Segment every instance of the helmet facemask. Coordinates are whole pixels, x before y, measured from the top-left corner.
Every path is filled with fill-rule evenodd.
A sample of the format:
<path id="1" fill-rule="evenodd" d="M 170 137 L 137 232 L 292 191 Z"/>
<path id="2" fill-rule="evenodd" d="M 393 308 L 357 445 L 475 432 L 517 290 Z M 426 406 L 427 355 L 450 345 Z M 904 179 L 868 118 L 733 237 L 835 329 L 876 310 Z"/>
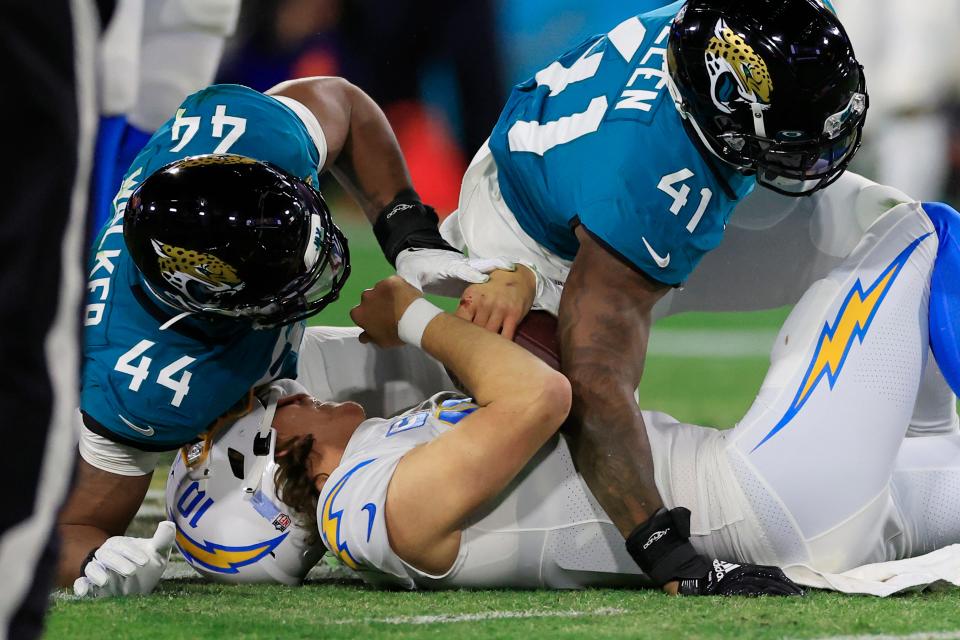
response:
<path id="1" fill-rule="evenodd" d="M 253 320 L 258 327 L 269 327 L 290 324 L 311 317 L 336 300 L 351 271 L 348 243 L 346 238 L 330 217 L 329 210 L 324 206 L 321 213 L 312 215 L 311 247 L 304 254 L 305 265 L 309 270 L 262 306 L 246 306 L 230 311 L 214 309 L 209 310 L 224 315 L 247 317 Z"/>
<path id="2" fill-rule="evenodd" d="M 717 137 L 723 148 L 719 155 L 728 162 L 747 172 L 755 173 L 759 184 L 784 195 L 793 196 L 805 196 L 830 185 L 843 174 L 861 144 L 863 127 L 868 106 L 868 99 L 861 74 L 861 90 L 854 94 L 844 110 L 829 117 L 824 124 L 824 132 L 817 138 L 798 140 L 788 132 L 780 132 L 775 139 L 755 134 L 727 133 Z"/>

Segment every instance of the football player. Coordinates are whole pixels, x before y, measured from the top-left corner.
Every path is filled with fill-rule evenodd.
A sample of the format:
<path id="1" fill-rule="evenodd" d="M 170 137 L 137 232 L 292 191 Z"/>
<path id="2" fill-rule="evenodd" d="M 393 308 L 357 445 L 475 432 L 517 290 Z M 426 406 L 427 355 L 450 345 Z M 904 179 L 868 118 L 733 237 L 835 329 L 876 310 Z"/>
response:
<path id="1" fill-rule="evenodd" d="M 251 388 L 294 372 L 305 320 L 336 297 L 350 269 L 346 243 L 316 188 L 319 174 L 329 169 L 359 202 L 392 264 L 428 259 L 457 280 L 485 281 L 488 277 L 439 237 L 436 214 L 415 194 L 393 133 L 380 109 L 359 89 L 340 78 L 311 78 L 284 83 L 264 94 L 238 85 L 213 85 L 188 97 L 135 158 L 113 202 L 114 212 L 96 240 L 88 273 L 80 454 L 76 485 L 59 519 L 63 545 L 59 583 L 66 586 L 85 571 L 93 558 L 115 554 L 128 524 L 144 498 L 158 454 L 190 442 L 235 406 L 242 407 Z M 481 270 L 511 265 L 487 260 Z"/>
<path id="2" fill-rule="evenodd" d="M 576 470 L 567 438 L 554 436 L 571 402 L 567 381 L 511 343 L 438 311 L 397 278 L 380 283 L 351 314 L 364 331 L 361 338 L 383 346 L 418 344 L 450 368 L 475 396 L 444 392 L 394 418 L 367 418 L 357 403 L 318 403 L 295 382 L 281 383 L 255 403 L 255 410 L 224 432 L 178 455 L 168 485 L 167 506 L 183 556 L 203 574 L 224 581 L 262 580 L 299 581 L 319 555 L 316 536 L 342 563 L 373 583 L 426 588 L 481 587 L 571 587 L 651 584 L 634 563 L 636 555 L 658 555 L 690 542 L 699 554 L 714 558 L 704 579 L 686 578 L 674 587 L 684 594 L 801 592 L 775 568 L 740 563 L 777 564 L 797 583 L 842 591 L 883 595 L 944 580 L 960 586 L 960 550 L 960 518 L 956 509 L 944 509 L 960 491 L 960 436 L 904 438 L 930 344 L 952 383 L 960 386 L 960 353 L 955 332 L 960 313 L 956 284 L 960 275 L 960 214 L 944 205 L 899 204 L 875 222 L 847 260 L 807 291 L 782 328 L 771 358 L 772 365 L 755 403 L 738 426 L 727 432 L 680 423 L 665 414 L 643 412 L 655 462 L 655 480 L 668 526 L 646 530 L 632 549 Z"/>
<path id="3" fill-rule="evenodd" d="M 655 485 L 650 449 L 634 394 L 642 374 L 654 306 L 674 288 L 682 286 L 705 254 L 717 247 L 735 207 L 757 186 L 787 196 L 807 196 L 837 181 L 858 149 L 868 104 L 864 75 L 844 30 L 827 1 L 816 0 L 693 0 L 679 1 L 623 21 L 607 34 L 588 39 L 515 88 L 487 144 L 476 156 L 465 177 L 458 212 L 444 223 L 444 236 L 477 257 L 508 256 L 537 270 L 537 304 L 558 310 L 562 368 L 573 384 L 572 446 L 575 462 L 598 500 L 632 546 L 645 530 L 667 527 Z M 466 290 L 458 315 L 509 335 L 526 307 L 514 290 L 506 294 L 495 283 Z M 704 577 L 712 566 L 688 544 L 678 544 L 665 556 L 637 554 L 641 569 L 659 583 Z"/>

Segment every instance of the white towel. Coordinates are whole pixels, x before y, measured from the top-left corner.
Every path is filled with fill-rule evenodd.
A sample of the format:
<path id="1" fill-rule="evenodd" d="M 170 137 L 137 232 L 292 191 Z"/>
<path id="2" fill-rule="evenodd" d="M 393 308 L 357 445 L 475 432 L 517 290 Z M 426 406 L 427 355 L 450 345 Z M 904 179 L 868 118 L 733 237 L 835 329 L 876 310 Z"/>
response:
<path id="1" fill-rule="evenodd" d="M 906 559 L 864 565 L 839 574 L 822 573 L 804 565 L 796 565 L 785 568 L 785 573 L 797 583 L 808 587 L 831 590 L 843 593 L 873 595 L 883 597 L 906 591 L 920 591 L 932 588 L 960 587 L 960 544 L 954 544 L 924 555 Z"/>

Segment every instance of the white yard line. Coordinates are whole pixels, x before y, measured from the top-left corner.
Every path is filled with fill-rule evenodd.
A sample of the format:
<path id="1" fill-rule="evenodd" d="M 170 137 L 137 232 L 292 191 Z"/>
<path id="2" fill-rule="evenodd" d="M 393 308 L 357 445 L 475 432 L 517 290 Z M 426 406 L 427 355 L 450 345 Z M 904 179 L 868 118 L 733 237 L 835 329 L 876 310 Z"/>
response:
<path id="1" fill-rule="evenodd" d="M 444 624 L 451 623 L 485 621 L 490 620 L 539 618 L 570 618 L 594 616 L 621 615 L 627 611 L 617 608 L 601 608 L 588 611 L 494 611 L 465 614 L 447 614 L 412 616 L 399 616 L 383 618 L 376 618 L 341 620 L 330 623 L 335 625 L 358 624 L 368 624 L 375 623 L 400 625 L 404 624 L 415 625 Z"/>
<path id="2" fill-rule="evenodd" d="M 885 634 L 869 635 L 871 634 L 860 635 L 826 636 L 814 640 L 960 640 L 960 631 L 951 631 L 949 632 L 924 632 L 902 635 Z"/>
<path id="3" fill-rule="evenodd" d="M 651 335 L 648 351 L 648 355 L 654 356 L 714 358 L 721 359 L 744 357 L 768 357 L 778 331 L 768 330 L 698 330 L 658 329 L 654 328 Z"/>

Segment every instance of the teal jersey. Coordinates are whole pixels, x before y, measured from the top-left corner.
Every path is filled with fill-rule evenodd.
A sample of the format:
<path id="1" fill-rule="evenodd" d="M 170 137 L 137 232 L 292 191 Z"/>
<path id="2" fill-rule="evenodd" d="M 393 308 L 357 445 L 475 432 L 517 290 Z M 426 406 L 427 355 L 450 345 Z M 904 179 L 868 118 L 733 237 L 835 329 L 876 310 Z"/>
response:
<path id="1" fill-rule="evenodd" d="M 175 115 L 155 133 L 132 164 L 113 203 L 113 214 L 94 244 L 89 271 L 85 318 L 81 411 L 121 441 L 129 441 L 153 450 L 174 448 L 195 438 L 255 387 L 276 378 L 294 377 L 304 322 L 278 328 L 256 329 L 248 320 L 191 315 L 171 322 L 177 312 L 151 296 L 123 241 L 123 216 L 127 200 L 142 181 L 161 167 L 184 157 L 212 153 L 232 153 L 270 162 L 316 185 L 321 152 L 298 116 L 280 101 L 240 85 L 213 85 L 186 98 Z"/>
<path id="2" fill-rule="evenodd" d="M 590 38 L 514 89 L 489 141 L 497 167 L 502 196 L 525 232 L 545 248 L 566 259 L 573 259 L 579 246 L 573 230 L 579 222 L 602 244 L 654 281 L 679 286 L 696 267 L 703 255 L 720 244 L 725 224 L 739 200 L 752 191 L 756 179 L 742 175 L 693 142 L 671 100 L 666 84 L 665 61 L 670 24 L 685 2 L 677 2 L 626 20 L 608 33 Z"/>

